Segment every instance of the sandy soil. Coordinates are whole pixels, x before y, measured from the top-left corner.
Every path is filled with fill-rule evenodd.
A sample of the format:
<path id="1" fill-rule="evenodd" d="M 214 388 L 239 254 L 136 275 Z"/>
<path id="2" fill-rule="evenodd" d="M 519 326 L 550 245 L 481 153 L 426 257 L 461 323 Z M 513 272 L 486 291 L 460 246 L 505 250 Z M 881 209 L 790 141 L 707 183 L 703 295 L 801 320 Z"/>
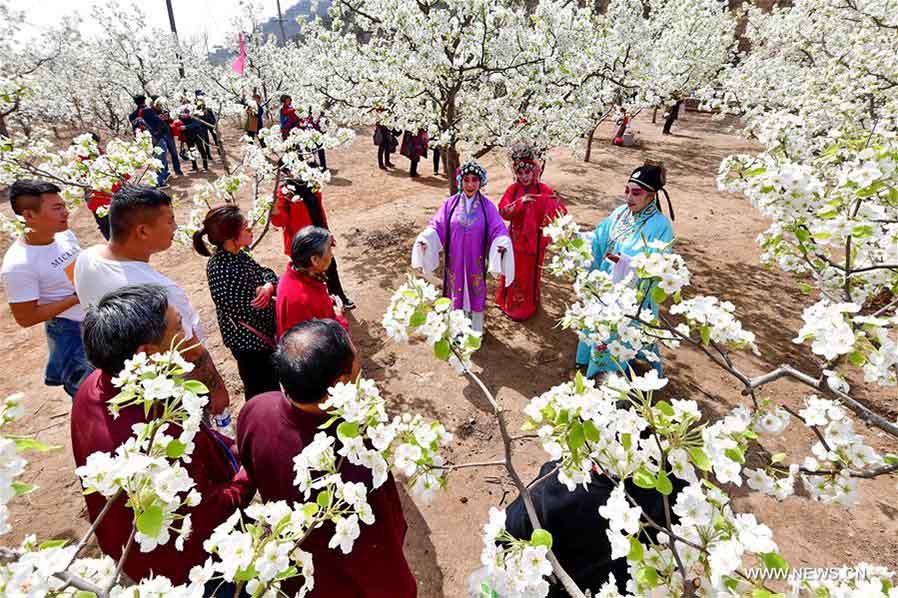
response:
<path id="1" fill-rule="evenodd" d="M 737 356 L 742 369 L 756 375 L 784 363 L 812 367 L 806 351 L 790 342 L 800 324 L 797 317 L 806 300 L 786 275 L 760 268 L 754 239 L 766 224 L 744 199 L 716 191 L 715 175 L 721 159 L 728 154 L 752 149 L 726 125 L 690 112 L 666 139 L 647 117 L 635 122 L 643 143 L 639 149 L 610 147 L 611 126 L 600 127 L 590 164 L 559 151 L 552 152 L 544 180 L 561 193 L 580 224 L 593 226 L 618 204 L 628 173 L 645 159 L 663 159 L 669 168 L 669 188 L 677 215 L 674 227 L 693 276 L 695 291 L 733 301 L 744 324 L 759 335 L 763 357 Z M 364 358 L 364 374 L 378 381 L 393 410 L 410 410 L 441 419 L 456 436 L 450 459 L 458 463 L 498 459 L 502 444 L 485 401 L 467 381 L 433 359 L 422 346 L 398 346 L 387 339 L 380 323 L 391 292 L 407 276 L 411 242 L 446 195 L 446 176 L 432 177 L 428 161 L 422 161 L 422 179 L 409 179 L 406 159 L 396 156 L 397 171 L 379 171 L 369 131 L 363 131 L 352 145 L 327 156 L 335 177 L 324 193 L 329 220 L 337 235 L 339 263 L 345 286 L 359 308 L 351 313 L 353 335 Z M 34 458 L 22 480 L 40 485 L 39 491 L 13 502 L 14 531 L 5 542 L 18 542 L 25 530 L 45 538 L 76 538 L 87 528 L 70 450 L 68 396 L 41 384 L 46 351 L 42 328 L 20 329 L 5 308 L 0 313 L 0 393 L 26 391 L 29 415 L 19 429 L 62 447 L 45 458 Z M 783 554 L 793 566 L 830 566 L 863 561 L 898 567 L 898 508 L 894 481 L 876 480 L 862 484 L 862 505 L 850 510 L 816 504 L 801 493 L 782 504 L 750 493 L 745 487 L 728 487 L 737 509 L 751 509 L 773 529 Z M 479 563 L 480 531 L 489 507 L 514 499 L 513 486 L 501 470 L 462 470 L 451 478 L 449 488 L 429 505 L 403 494 L 409 529 L 407 547 L 422 597 L 463 596 L 467 575 Z M 484 347 L 474 359 L 486 382 L 519 425 L 526 400 L 572 375 L 576 337 L 555 327 L 571 294 L 566 285 L 550 279 L 543 288 L 543 307 L 537 316 L 523 325 L 506 320 L 495 306 L 489 307 Z M 204 274 L 204 260 L 186 248 L 177 246 L 152 260 L 155 267 L 185 286 L 209 331 L 209 347 L 228 383 L 236 408 L 242 401 L 242 389 L 234 361 L 221 342 Z M 736 384 L 698 353 L 684 350 L 665 357 L 672 396 L 695 398 L 712 418 L 742 402 Z M 511 178 L 504 155 L 491 154 L 483 159 L 491 175 L 487 194 L 497 201 Z M 865 388 L 857 378 L 852 384 L 874 407 L 894 418 L 898 412 L 896 392 Z M 272 233 L 259 246 L 256 258 L 279 271 L 286 265 L 279 232 Z M 806 389 L 788 381 L 767 386 L 762 394 L 796 407 Z M 514 461 L 526 479 L 531 479 L 546 456 L 535 446 L 522 446 Z M 805 455 L 811 437 L 794 429 L 787 439 L 765 446 L 766 451 Z M 85 247 L 101 239 L 89 214 L 82 210 L 72 216 L 73 228 Z M 199 174 L 176 181 L 173 189 L 186 199 L 189 188 L 206 176 Z M 873 446 L 884 447 L 885 438 L 871 433 Z"/>

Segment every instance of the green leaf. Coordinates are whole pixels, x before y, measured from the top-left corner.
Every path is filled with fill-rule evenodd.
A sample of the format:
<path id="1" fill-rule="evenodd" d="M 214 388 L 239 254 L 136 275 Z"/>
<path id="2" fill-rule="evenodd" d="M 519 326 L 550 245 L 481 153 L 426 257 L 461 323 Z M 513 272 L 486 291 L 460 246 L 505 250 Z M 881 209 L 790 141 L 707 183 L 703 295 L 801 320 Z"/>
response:
<path id="1" fill-rule="evenodd" d="M 444 361 L 448 360 L 451 352 L 451 348 L 449 342 L 443 339 L 434 344 L 434 352 L 436 357 L 441 360 Z"/>
<path id="2" fill-rule="evenodd" d="M 544 546 L 551 550 L 553 542 L 553 538 L 550 532 L 542 528 L 538 528 L 532 531 L 530 542 L 533 546 Z"/>
<path id="3" fill-rule="evenodd" d="M 776 595 L 765 589 L 754 589 L 751 594 L 751 598 L 771 598 Z"/>
<path id="4" fill-rule="evenodd" d="M 766 172 L 766 167 L 761 166 L 749 170 L 744 173 L 744 177 L 753 177 L 758 176 Z"/>
<path id="5" fill-rule="evenodd" d="M 659 410 L 663 414 L 669 417 L 673 417 L 675 413 L 674 409 L 667 401 L 662 400 L 655 403 L 655 408 Z"/>
<path id="6" fill-rule="evenodd" d="M 411 315 L 410 321 L 410 326 L 416 328 L 422 325 L 426 322 L 427 318 L 426 312 L 420 308 Z"/>
<path id="7" fill-rule="evenodd" d="M 333 415 L 327 420 L 325 422 L 318 426 L 318 429 L 322 429 L 323 430 L 328 428 L 339 419 L 339 415 Z"/>
<path id="8" fill-rule="evenodd" d="M 328 508 L 331 504 L 332 498 L 331 492 L 327 491 L 323 491 L 318 494 L 316 498 L 316 502 L 320 507 L 324 508 Z"/>
<path id="9" fill-rule="evenodd" d="M 466 346 L 476 351 L 481 348 L 482 340 L 481 336 L 469 336 L 466 340 Z"/>
<path id="10" fill-rule="evenodd" d="M 179 458 L 185 454 L 186 448 L 186 444 L 177 439 L 173 439 L 166 448 L 166 455 L 168 458 L 175 459 Z"/>
<path id="11" fill-rule="evenodd" d="M 818 232 L 813 234 L 813 238 L 816 240 L 820 241 L 824 241 L 832 237 L 832 234 L 826 231 L 820 231 Z"/>
<path id="12" fill-rule="evenodd" d="M 652 300 L 658 304 L 662 304 L 667 299 L 667 295 L 665 291 L 659 286 L 655 286 L 652 291 L 651 296 Z"/>
<path id="13" fill-rule="evenodd" d="M 741 448 L 735 447 L 736 448 L 725 449 L 725 456 L 738 463 L 743 464 L 745 461 L 744 454 Z"/>
<path id="14" fill-rule="evenodd" d="M 885 464 L 888 465 L 893 465 L 898 464 L 898 455 L 890 454 L 886 454 L 883 458 Z"/>
<path id="15" fill-rule="evenodd" d="M 850 363 L 856 367 L 861 367 L 865 364 L 867 360 L 865 355 L 860 351 L 854 351 L 848 354 L 848 359 Z"/>
<path id="16" fill-rule="evenodd" d="M 241 569 L 236 572 L 234 579 L 237 582 L 245 582 L 250 580 L 258 576 L 258 573 L 252 565 L 251 565 L 245 569 Z"/>
<path id="17" fill-rule="evenodd" d="M 696 447 L 687 448 L 687 450 L 693 463 L 702 471 L 711 471 L 711 463 L 709 458 L 702 448 Z"/>
<path id="18" fill-rule="evenodd" d="M 631 434 L 627 433 L 623 433 L 625 434 L 621 434 L 621 443 L 624 449 L 628 451 L 630 450 L 632 445 L 632 441 Z"/>
<path id="19" fill-rule="evenodd" d="M 802 243 L 807 243 L 810 239 L 810 233 L 804 227 L 799 227 L 794 230 L 795 237 Z"/>
<path id="20" fill-rule="evenodd" d="M 814 291 L 812 286 L 805 283 L 799 283 L 798 286 L 799 290 L 804 294 L 810 294 Z"/>
<path id="21" fill-rule="evenodd" d="M 155 537 L 160 533 L 163 522 L 163 511 L 161 506 L 154 504 L 137 516 L 137 529 L 146 536 Z"/>
<path id="22" fill-rule="evenodd" d="M 15 438 L 15 443 L 17 450 L 21 451 L 28 450 L 34 450 L 40 452 L 45 452 L 62 448 L 55 445 L 51 445 L 32 438 Z"/>
<path id="23" fill-rule="evenodd" d="M 861 239 L 873 236 L 874 230 L 872 226 L 868 225 L 858 225 L 852 228 L 852 236 Z"/>
<path id="24" fill-rule="evenodd" d="M 786 560 L 782 556 L 775 552 L 768 553 L 764 553 L 761 555 L 765 566 L 767 569 L 771 569 L 784 571 L 788 570 L 789 566 Z"/>
<path id="25" fill-rule="evenodd" d="M 645 489 L 654 489 L 656 486 L 656 479 L 651 472 L 648 471 L 644 466 L 640 466 L 640 468 L 635 471 L 633 475 L 633 482 L 639 487 Z"/>
<path id="26" fill-rule="evenodd" d="M 781 462 L 785 459 L 786 455 L 786 453 L 780 452 L 782 453 L 777 453 L 772 455 L 771 458 L 771 463 L 774 464 Z"/>
<path id="27" fill-rule="evenodd" d="M 583 426 L 579 421 L 575 421 L 568 430 L 567 437 L 567 443 L 573 452 L 581 448 L 587 443 Z"/>
<path id="28" fill-rule="evenodd" d="M 706 324 L 701 326 L 700 332 L 702 343 L 707 346 L 710 342 L 711 330 L 710 326 Z"/>
<path id="29" fill-rule="evenodd" d="M 48 540 L 43 542 L 39 545 L 38 550 L 44 550 L 63 547 L 68 543 L 68 540 L 62 539 L 58 539 L 54 540 Z"/>
<path id="30" fill-rule="evenodd" d="M 586 386 L 585 381 L 581 371 L 577 371 L 575 378 L 575 389 L 577 394 L 582 394 L 585 390 Z"/>
<path id="31" fill-rule="evenodd" d="M 95 593 L 83 590 L 78 590 L 75 595 L 75 598 L 96 598 L 96 594 Z"/>
<path id="32" fill-rule="evenodd" d="M 274 581 L 281 581 L 297 575 L 298 575 L 299 571 L 295 566 L 291 566 L 279 574 L 274 578 Z"/>
<path id="33" fill-rule="evenodd" d="M 338 438 L 356 438 L 359 434 L 358 424 L 355 422 L 350 422 L 344 421 L 339 424 L 337 428 L 337 432 Z"/>
<path id="34" fill-rule="evenodd" d="M 303 512 L 305 516 L 310 518 L 317 514 L 319 510 L 319 505 L 316 503 L 305 503 L 302 508 Z"/>
<path id="35" fill-rule="evenodd" d="M 598 442 L 600 439 L 600 434 L 596 426 L 593 421 L 589 420 L 584 420 L 583 425 L 584 432 L 586 439 L 590 442 Z"/>
<path id="36" fill-rule="evenodd" d="M 662 495 L 668 496 L 672 493 L 673 487 L 671 481 L 663 469 L 659 472 L 656 484 L 656 488 Z"/>
<path id="37" fill-rule="evenodd" d="M 446 297 L 441 297 L 434 302 L 434 307 L 441 309 L 451 306 L 452 300 Z"/>
<path id="38" fill-rule="evenodd" d="M 183 388 L 188 391 L 198 395 L 204 394 L 208 394 L 208 389 L 204 383 L 200 381 L 196 380 L 187 380 L 183 382 Z"/>
<path id="39" fill-rule="evenodd" d="M 642 567 L 636 572 L 635 579 L 637 583 L 640 587 L 648 587 L 653 588 L 657 585 L 658 577 L 656 569 L 649 567 Z"/>
<path id="40" fill-rule="evenodd" d="M 14 481 L 11 485 L 17 497 L 32 492 L 39 487 L 35 485 Z"/>
<path id="41" fill-rule="evenodd" d="M 630 549 L 628 553 L 627 558 L 629 561 L 640 562 L 644 559 L 644 548 L 641 543 L 637 540 L 635 536 L 632 535 L 628 537 L 630 544 Z"/>

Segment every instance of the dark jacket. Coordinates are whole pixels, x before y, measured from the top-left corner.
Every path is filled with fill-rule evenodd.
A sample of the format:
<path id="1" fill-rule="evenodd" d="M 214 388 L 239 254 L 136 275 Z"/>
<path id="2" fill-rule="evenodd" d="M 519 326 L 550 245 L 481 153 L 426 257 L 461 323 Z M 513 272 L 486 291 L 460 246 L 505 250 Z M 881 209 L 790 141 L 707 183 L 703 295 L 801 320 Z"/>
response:
<path id="1" fill-rule="evenodd" d="M 581 589 L 595 592 L 614 574 L 619 592 L 624 593 L 629 576 L 626 558 L 611 560 L 611 545 L 606 533 L 608 521 L 598 514 L 598 508 L 607 502 L 615 486 L 607 477 L 594 473 L 586 489 L 578 487 L 572 492 L 559 482 L 557 475 L 553 475 L 529 489 L 542 528 L 550 532 L 553 538 L 552 549 L 562 565 Z M 626 491 L 655 522 L 665 521 L 662 495 L 655 490 L 642 489 L 627 480 Z M 514 538 L 529 539 L 533 530 L 522 501 L 520 496 L 506 508 L 506 529 Z M 668 497 L 672 507 L 676 495 L 686 484 L 673 477 L 674 492 Z M 548 461 L 541 468 L 537 479 L 550 473 L 558 463 Z M 551 588 L 549 596 L 553 598 L 567 597 L 567 593 L 558 585 Z M 678 519 L 671 513 L 674 523 Z M 656 535 L 650 532 L 652 539 Z"/>

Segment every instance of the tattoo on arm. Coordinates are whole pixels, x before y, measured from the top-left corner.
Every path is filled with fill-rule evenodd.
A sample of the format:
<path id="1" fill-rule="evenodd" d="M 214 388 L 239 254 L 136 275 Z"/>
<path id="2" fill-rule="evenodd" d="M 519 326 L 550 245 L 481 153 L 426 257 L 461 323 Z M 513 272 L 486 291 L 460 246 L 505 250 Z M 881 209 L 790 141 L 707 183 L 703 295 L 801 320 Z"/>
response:
<path id="1" fill-rule="evenodd" d="M 195 367 L 190 377 L 204 383 L 208 388 L 210 393 L 214 392 L 224 387 L 224 382 L 215 365 L 210 354 L 204 347 L 199 346 L 195 357 L 192 361 Z"/>

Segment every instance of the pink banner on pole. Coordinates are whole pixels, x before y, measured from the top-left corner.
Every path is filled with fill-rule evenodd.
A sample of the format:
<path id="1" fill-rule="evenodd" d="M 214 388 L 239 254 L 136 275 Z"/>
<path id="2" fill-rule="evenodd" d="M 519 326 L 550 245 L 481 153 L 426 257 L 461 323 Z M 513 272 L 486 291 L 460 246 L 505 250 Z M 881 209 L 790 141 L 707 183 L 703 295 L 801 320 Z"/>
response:
<path id="1" fill-rule="evenodd" d="M 240 75 L 244 75 L 244 66 L 246 57 L 246 53 L 243 33 L 240 33 L 239 38 L 240 54 L 234 62 L 232 66 L 233 71 Z"/>

